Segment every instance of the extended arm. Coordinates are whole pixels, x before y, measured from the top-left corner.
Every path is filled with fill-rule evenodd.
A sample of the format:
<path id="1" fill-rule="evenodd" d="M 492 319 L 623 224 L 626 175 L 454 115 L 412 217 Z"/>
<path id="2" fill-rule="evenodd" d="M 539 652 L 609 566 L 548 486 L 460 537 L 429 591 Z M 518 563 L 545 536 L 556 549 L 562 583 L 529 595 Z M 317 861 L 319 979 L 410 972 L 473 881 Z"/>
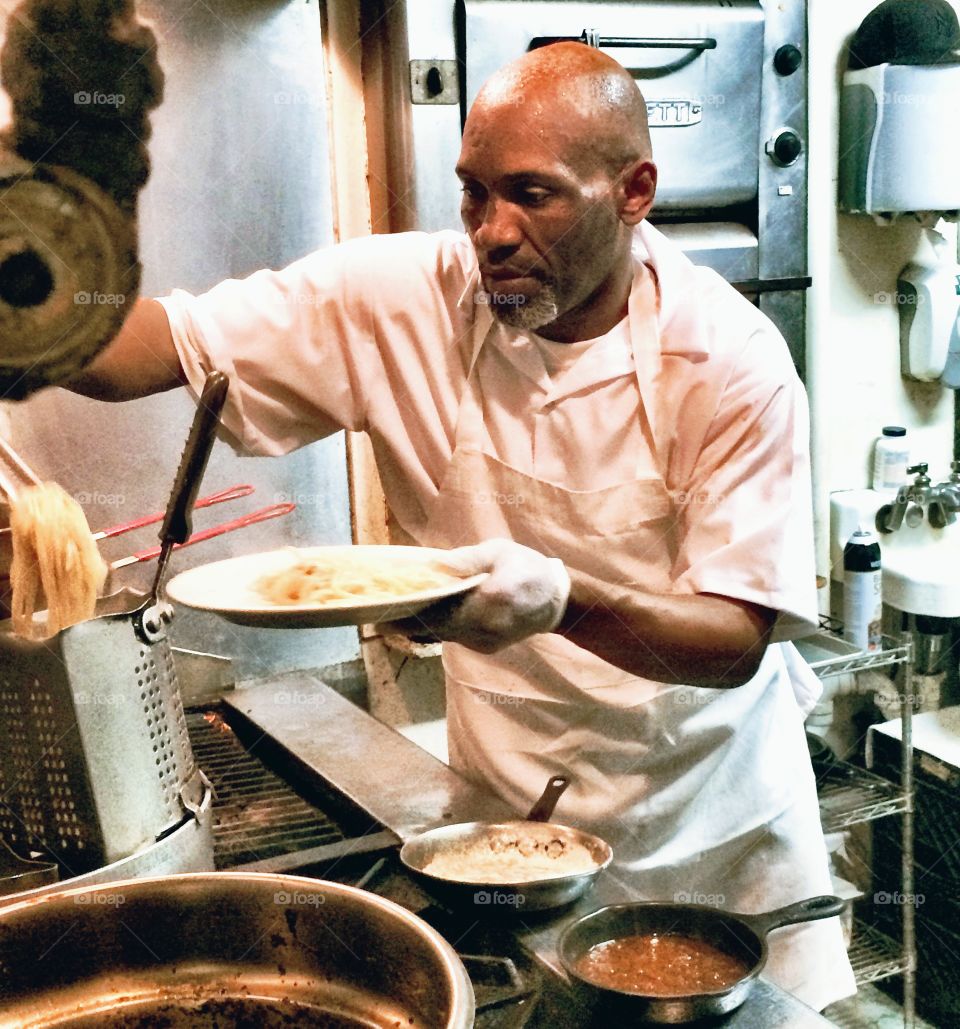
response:
<path id="1" fill-rule="evenodd" d="M 574 575 L 567 607 L 557 632 L 623 670 L 655 681 L 707 687 L 738 687 L 754 676 L 762 659 L 777 612 L 756 604 L 711 594 L 687 595 L 648 594 L 621 587 L 610 586 L 584 575 Z"/>
<path id="2" fill-rule="evenodd" d="M 64 386 L 74 392 L 105 401 L 124 401 L 167 390 L 186 383 L 186 378 L 174 344 L 166 312 L 159 302 L 149 299 L 139 299 L 116 338 L 77 376 Z"/>
<path id="3" fill-rule="evenodd" d="M 460 599 L 438 603 L 420 614 L 386 627 L 416 637 L 428 637 L 457 642 L 481 652 L 492 652 L 537 633 L 556 632 L 627 672 L 658 682 L 720 688 L 739 686 L 755 675 L 777 612 L 755 604 L 716 595 L 671 595 L 643 593 L 635 589 L 611 586 L 574 571 L 573 581 L 561 562 L 510 540 L 493 539 L 449 552 L 444 563 L 464 577 L 486 571 L 489 578 Z"/>

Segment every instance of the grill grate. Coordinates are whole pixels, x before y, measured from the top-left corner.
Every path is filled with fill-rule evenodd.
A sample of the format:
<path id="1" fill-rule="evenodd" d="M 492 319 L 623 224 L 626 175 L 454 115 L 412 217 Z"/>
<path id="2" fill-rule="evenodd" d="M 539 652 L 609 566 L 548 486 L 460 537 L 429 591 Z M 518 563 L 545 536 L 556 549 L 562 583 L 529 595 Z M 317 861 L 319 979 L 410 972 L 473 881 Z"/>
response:
<path id="1" fill-rule="evenodd" d="M 214 712 L 186 714 L 187 725 L 196 762 L 209 778 L 215 790 L 213 813 L 214 856 L 217 869 L 225 869 L 344 840 L 343 832 L 329 817 L 305 800 L 246 749 L 220 715 Z"/>

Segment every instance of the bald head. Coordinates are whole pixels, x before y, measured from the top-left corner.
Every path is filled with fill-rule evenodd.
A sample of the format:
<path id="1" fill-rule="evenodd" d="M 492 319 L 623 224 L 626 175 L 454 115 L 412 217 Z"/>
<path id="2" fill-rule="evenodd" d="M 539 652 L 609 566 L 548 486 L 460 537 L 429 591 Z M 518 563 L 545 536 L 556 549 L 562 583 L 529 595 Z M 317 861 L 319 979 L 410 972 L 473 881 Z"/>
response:
<path id="1" fill-rule="evenodd" d="M 645 104 L 630 75 L 612 59 L 580 43 L 559 43 L 529 53 L 498 71 L 482 88 L 467 117 L 456 171 L 462 185 L 461 216 L 477 255 L 481 278 L 492 308 L 502 322 L 562 342 L 592 338 L 606 332 L 624 316 L 634 272 L 632 252 L 633 231 L 653 207 L 658 172 L 651 158 Z"/>
<path id="2" fill-rule="evenodd" d="M 576 152 L 578 160 L 614 173 L 633 161 L 651 159 L 652 155 L 645 102 L 633 78 L 620 64 L 597 49 L 578 42 L 561 42 L 531 51 L 501 68 L 483 85 L 471 109 L 471 116 L 508 116 L 522 104 L 526 115 L 534 120 L 543 136 L 553 135 L 562 126 L 579 140 Z"/>

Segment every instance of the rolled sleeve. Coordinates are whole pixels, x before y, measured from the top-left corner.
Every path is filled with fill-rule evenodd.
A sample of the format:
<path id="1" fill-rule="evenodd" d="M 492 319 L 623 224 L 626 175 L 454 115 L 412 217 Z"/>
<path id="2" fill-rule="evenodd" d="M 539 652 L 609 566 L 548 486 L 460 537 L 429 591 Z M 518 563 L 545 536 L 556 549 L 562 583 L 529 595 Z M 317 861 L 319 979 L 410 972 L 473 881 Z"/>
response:
<path id="1" fill-rule="evenodd" d="M 262 270 L 242 280 L 226 280 L 198 297 L 179 289 L 160 301 L 168 314 L 174 341 L 191 388 L 199 394 L 207 373 L 216 368 L 228 375 L 231 385 L 222 422 L 235 447 L 252 453 L 278 456 L 344 428 L 363 428 L 368 391 L 382 370 L 371 323 L 369 284 L 376 271 L 377 248 L 365 239 L 312 254 L 280 271 Z"/>
<path id="2" fill-rule="evenodd" d="M 750 337 L 729 377 L 687 488 L 676 496 L 683 530 L 673 575 L 678 591 L 719 594 L 762 605 L 779 612 L 772 640 L 781 641 L 804 635 L 817 625 L 817 616 L 807 400 L 782 339 L 773 332 L 757 331 Z"/>

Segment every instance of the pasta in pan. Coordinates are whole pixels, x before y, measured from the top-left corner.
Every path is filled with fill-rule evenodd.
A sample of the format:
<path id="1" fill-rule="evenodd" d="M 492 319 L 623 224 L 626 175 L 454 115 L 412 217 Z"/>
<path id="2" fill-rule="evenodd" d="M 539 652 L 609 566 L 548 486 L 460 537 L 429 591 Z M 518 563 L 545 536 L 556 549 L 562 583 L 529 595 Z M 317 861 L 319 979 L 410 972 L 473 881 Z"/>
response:
<path id="1" fill-rule="evenodd" d="M 330 605 L 351 601 L 387 601 L 423 591 L 447 586 L 459 578 L 428 563 L 418 564 L 397 563 L 388 568 L 378 566 L 367 560 L 301 558 L 289 566 L 263 576 L 253 585 L 257 592 L 267 600 L 278 605 Z"/>
<path id="2" fill-rule="evenodd" d="M 51 637 L 64 628 L 92 617 L 99 592 L 106 578 L 107 567 L 101 558 L 80 505 L 54 482 L 22 488 L 11 502 L 10 519 L 13 549 L 10 577 L 12 592 L 11 611 L 14 633 L 27 638 Z M 46 606 L 48 613 L 45 627 L 34 620 L 34 613 Z"/>

